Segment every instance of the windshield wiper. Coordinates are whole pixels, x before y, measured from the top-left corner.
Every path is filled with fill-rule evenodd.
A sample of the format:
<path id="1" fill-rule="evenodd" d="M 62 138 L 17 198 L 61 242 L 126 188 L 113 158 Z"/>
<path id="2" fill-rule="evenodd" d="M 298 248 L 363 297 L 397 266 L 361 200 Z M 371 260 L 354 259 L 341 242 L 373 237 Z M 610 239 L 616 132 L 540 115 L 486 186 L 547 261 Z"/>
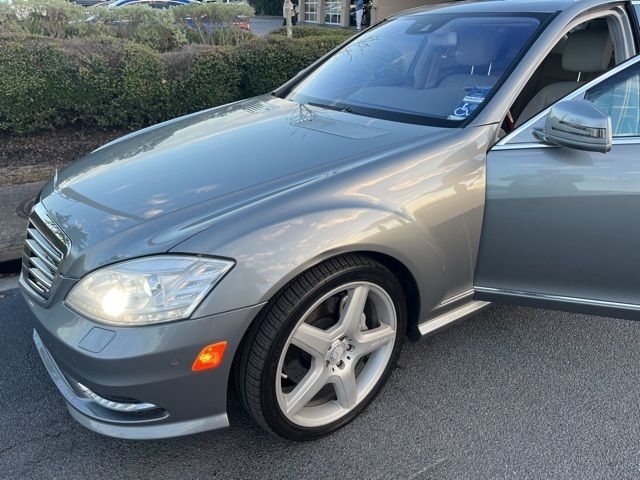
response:
<path id="1" fill-rule="evenodd" d="M 352 112 L 351 107 L 347 106 L 328 105 L 326 104 L 311 102 L 307 102 L 307 105 L 309 105 L 317 107 L 336 111 L 349 113 Z"/>

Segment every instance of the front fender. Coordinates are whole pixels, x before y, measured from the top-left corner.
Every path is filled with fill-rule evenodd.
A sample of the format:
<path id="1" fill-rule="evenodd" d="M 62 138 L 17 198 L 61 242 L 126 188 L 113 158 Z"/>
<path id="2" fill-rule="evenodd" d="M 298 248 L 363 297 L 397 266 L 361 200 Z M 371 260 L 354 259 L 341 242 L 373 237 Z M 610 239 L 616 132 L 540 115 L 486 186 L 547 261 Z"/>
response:
<path id="1" fill-rule="evenodd" d="M 484 204 L 485 158 L 487 129 L 472 129 L 388 159 L 345 171 L 329 173 L 323 179 L 277 195 L 213 220 L 209 227 L 173 248 L 171 252 L 212 255 L 235 259 L 236 266 L 205 300 L 194 315 L 210 315 L 264 303 L 298 274 L 330 257 L 350 252 L 373 252 L 390 257 L 401 264 L 412 276 L 420 297 L 419 319 L 429 318 L 446 300 L 471 288 Z"/>
<path id="2" fill-rule="evenodd" d="M 223 223 L 188 240 L 173 251 L 184 253 L 204 253 L 236 259 L 237 265 L 204 301 L 194 315 L 201 316 L 224 312 L 266 302 L 288 282 L 309 268 L 331 257 L 350 252 L 373 252 L 391 257 L 404 265 L 416 281 L 423 308 L 428 308 L 444 294 L 442 282 L 434 280 L 441 277 L 433 272 L 444 272 L 445 267 L 442 258 L 433 242 L 412 219 L 399 213 L 382 208 L 362 205 L 352 205 L 308 211 L 293 207 L 290 212 L 279 210 L 278 215 L 268 215 L 257 211 L 243 216 L 242 221 Z M 229 243 L 220 244 L 228 236 Z M 252 228 L 257 223 L 263 224 Z"/>

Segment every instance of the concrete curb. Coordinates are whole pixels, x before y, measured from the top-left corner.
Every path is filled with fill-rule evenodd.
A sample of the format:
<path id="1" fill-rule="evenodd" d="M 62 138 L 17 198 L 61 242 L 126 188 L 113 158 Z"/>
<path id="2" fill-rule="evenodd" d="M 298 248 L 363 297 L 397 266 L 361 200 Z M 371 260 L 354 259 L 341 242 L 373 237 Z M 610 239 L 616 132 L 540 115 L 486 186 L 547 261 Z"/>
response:
<path id="1" fill-rule="evenodd" d="M 17 259 L 21 257 L 26 232 L 27 218 L 32 205 L 36 197 L 43 185 L 43 181 L 25 184 L 0 187 L 0 262 Z"/>

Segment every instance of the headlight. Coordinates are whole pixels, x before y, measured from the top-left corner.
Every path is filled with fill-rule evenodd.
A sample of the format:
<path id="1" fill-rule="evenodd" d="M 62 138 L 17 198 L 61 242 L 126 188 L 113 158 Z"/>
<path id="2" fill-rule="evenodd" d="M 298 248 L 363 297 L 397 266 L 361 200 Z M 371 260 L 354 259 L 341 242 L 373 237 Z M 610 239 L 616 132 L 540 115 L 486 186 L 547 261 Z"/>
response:
<path id="1" fill-rule="evenodd" d="M 81 314 L 101 322 L 114 325 L 127 326 L 154 324 L 188 318 L 207 294 L 235 264 L 228 260 L 186 256 L 163 255 L 127 261 L 98 270 L 86 276 L 75 285 L 67 297 L 66 304 L 71 308 Z"/>

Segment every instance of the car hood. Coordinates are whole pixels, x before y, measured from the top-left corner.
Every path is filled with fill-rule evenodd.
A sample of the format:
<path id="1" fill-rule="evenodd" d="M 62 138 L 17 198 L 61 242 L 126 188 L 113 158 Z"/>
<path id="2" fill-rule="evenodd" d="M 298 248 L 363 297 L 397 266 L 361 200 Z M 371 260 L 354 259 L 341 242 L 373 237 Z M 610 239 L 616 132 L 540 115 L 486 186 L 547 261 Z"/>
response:
<path id="1" fill-rule="evenodd" d="M 130 257 L 169 250 L 181 241 L 205 228 L 215 216 L 229 213 L 260 200 L 316 180 L 381 151 L 444 135 L 452 130 L 392 122 L 296 104 L 269 95 L 195 114 L 152 127 L 121 138 L 95 151 L 56 174 L 43 191 L 42 203 L 71 240 L 74 260 L 83 257 L 81 270 Z M 106 257 L 89 260 L 86 253 L 93 245 L 109 243 Z"/>

